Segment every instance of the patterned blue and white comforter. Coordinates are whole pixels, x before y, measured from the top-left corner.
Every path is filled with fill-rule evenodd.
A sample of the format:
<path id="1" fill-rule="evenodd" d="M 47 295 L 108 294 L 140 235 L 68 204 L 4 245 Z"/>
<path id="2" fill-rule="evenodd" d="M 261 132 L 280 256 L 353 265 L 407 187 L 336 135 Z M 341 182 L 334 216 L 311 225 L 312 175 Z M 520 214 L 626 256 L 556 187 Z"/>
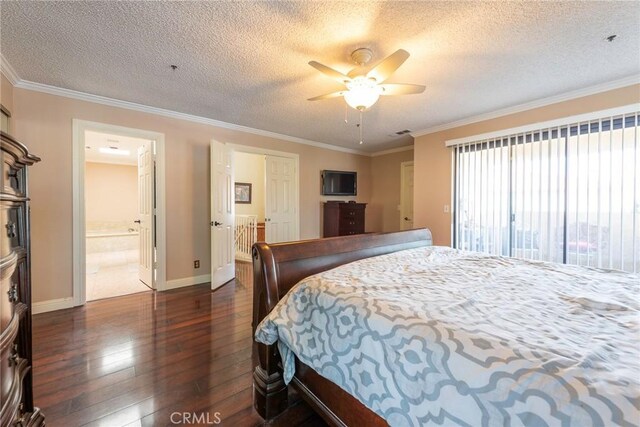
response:
<path id="1" fill-rule="evenodd" d="M 292 380 L 295 357 L 347 391 L 393 426 L 422 425 L 600 426 L 640 424 L 640 276 L 624 273 L 498 257 L 438 247 L 413 249 L 358 261 L 309 277 L 295 286 L 257 328 L 256 340 L 266 344 L 278 343 L 285 367 L 285 381 Z"/>

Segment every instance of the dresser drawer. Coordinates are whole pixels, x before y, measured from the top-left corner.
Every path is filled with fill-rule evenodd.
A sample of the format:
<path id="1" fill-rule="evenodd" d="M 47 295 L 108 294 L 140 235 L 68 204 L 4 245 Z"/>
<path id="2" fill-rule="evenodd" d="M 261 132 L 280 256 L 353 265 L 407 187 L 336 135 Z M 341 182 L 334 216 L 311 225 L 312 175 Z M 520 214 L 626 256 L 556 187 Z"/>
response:
<path id="1" fill-rule="evenodd" d="M 353 217 L 349 218 L 341 219 L 340 224 L 340 229 L 346 229 L 344 230 L 357 228 L 364 222 L 359 219 L 360 218 Z"/>
<path id="2" fill-rule="evenodd" d="M 15 422 L 22 416 L 20 403 L 23 398 L 23 380 L 30 368 L 28 361 L 22 358 L 13 350 L 5 358 L 5 354 L 2 354 L 2 381 L 2 387 L 0 393 L 2 393 L 2 408 L 0 412 L 0 425 L 4 426 L 15 425 Z"/>
<path id="3" fill-rule="evenodd" d="M 0 334 L 0 389 L 1 401 L 6 403 L 16 386 L 13 382 L 16 375 L 16 371 L 21 360 L 18 353 L 18 347 L 15 343 L 19 330 L 21 320 L 27 310 L 27 306 L 21 303 L 17 303 L 10 321 Z M 0 425 L 6 425 L 1 423 Z"/>
<path id="4" fill-rule="evenodd" d="M 359 224 L 351 225 L 340 225 L 340 235 L 351 235 L 360 234 L 364 233 L 364 224 L 360 223 Z"/>
<path id="5" fill-rule="evenodd" d="M 25 218 L 24 214 L 25 204 L 17 202 L 5 202 L 0 202 L 0 255 L 3 259 L 12 252 L 17 252 L 17 249 L 26 247 L 25 236 Z"/>
<path id="6" fill-rule="evenodd" d="M 362 221 L 364 218 L 364 209 L 350 208 L 348 209 L 343 207 L 340 211 L 340 220 L 343 221 L 351 221 L 349 220 Z"/>
<path id="7" fill-rule="evenodd" d="M 26 197 L 26 169 L 21 165 L 16 163 L 14 157 L 3 151 L 0 151 L 0 155 L 2 156 L 2 160 L 1 165 L 2 169 L 1 173 L 2 177 L 2 191 L 3 193 L 15 195 L 19 197 Z"/>
<path id="8" fill-rule="evenodd" d="M 7 401 L 11 393 L 11 389 L 15 387 L 13 383 L 15 375 L 15 361 L 17 361 L 17 351 L 14 345 L 11 345 L 0 353 L 1 362 L 0 365 L 0 377 L 1 381 L 0 388 L 0 393 L 1 401 L 3 402 Z"/>
<path id="9" fill-rule="evenodd" d="M 363 234 L 365 233 L 354 230 L 340 230 L 340 236 L 345 236 L 354 235 Z"/>
<path id="10" fill-rule="evenodd" d="M 4 331 L 8 326 L 14 314 L 14 306 L 18 296 L 18 282 L 13 281 L 12 277 L 7 277 L 6 279 L 2 279 L 0 289 L 1 287 L 0 300 L 0 331 Z"/>
<path id="11" fill-rule="evenodd" d="M 26 271 L 27 263 L 25 258 L 18 258 L 14 256 L 9 265 L 3 268 L 0 278 L 0 286 L 1 290 L 0 297 L 0 331 L 4 331 L 14 314 L 14 308 L 16 303 L 20 302 L 28 304 L 24 297 L 25 291 Z"/>

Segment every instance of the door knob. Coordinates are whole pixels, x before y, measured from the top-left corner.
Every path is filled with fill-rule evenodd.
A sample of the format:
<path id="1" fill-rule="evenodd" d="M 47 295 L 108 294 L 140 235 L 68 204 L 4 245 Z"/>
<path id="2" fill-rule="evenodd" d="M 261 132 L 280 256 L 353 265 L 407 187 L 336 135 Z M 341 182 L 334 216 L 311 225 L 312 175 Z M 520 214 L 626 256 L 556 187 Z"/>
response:
<path id="1" fill-rule="evenodd" d="M 134 223 L 140 224 L 141 222 L 141 220 L 134 220 Z"/>
<path id="2" fill-rule="evenodd" d="M 223 225 L 222 223 L 217 221 L 215 221 L 211 222 L 211 225 L 214 226 L 218 226 Z"/>
<path id="3" fill-rule="evenodd" d="M 406 221 L 410 221 L 410 218 L 406 217 L 404 217 L 405 222 Z"/>

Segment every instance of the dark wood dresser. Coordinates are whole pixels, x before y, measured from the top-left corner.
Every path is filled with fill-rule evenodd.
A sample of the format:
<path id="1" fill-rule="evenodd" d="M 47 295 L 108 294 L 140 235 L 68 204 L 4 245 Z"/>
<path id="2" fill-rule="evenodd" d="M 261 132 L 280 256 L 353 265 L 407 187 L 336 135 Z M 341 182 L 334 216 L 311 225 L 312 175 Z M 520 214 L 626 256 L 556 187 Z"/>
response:
<path id="1" fill-rule="evenodd" d="M 0 426 L 33 426 L 44 425 L 44 416 L 33 404 L 31 364 L 31 289 L 30 266 L 29 211 L 29 201 L 27 187 L 27 168 L 41 159 L 29 153 L 26 147 L 4 132 L 0 132 L 0 163 L 2 184 L 0 188 L 0 273 L 1 278 L 0 311 Z"/>
<path id="2" fill-rule="evenodd" d="M 330 237 L 350 235 L 363 234 L 365 231 L 365 213 L 366 203 L 334 202 L 324 202 L 323 225 L 323 237 Z"/>

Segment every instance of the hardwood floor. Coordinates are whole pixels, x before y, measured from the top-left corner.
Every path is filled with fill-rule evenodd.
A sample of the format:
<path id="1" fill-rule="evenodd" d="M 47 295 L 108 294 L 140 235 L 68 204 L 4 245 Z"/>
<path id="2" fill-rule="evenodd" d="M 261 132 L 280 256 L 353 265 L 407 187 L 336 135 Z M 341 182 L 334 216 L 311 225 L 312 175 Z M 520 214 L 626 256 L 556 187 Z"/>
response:
<path id="1" fill-rule="evenodd" d="M 69 427 L 82 425 L 115 427 L 124 426 L 209 425 L 220 419 L 219 425 L 240 426 L 260 425 L 263 421 L 252 408 L 252 338 L 251 334 L 252 290 L 250 265 L 239 263 L 235 280 L 212 293 L 208 284 L 157 293 L 142 293 L 92 302 L 82 307 L 33 316 L 33 341 L 34 399 L 45 415 L 48 425 Z M 304 405 L 300 404 L 293 424 L 323 425 Z"/>

